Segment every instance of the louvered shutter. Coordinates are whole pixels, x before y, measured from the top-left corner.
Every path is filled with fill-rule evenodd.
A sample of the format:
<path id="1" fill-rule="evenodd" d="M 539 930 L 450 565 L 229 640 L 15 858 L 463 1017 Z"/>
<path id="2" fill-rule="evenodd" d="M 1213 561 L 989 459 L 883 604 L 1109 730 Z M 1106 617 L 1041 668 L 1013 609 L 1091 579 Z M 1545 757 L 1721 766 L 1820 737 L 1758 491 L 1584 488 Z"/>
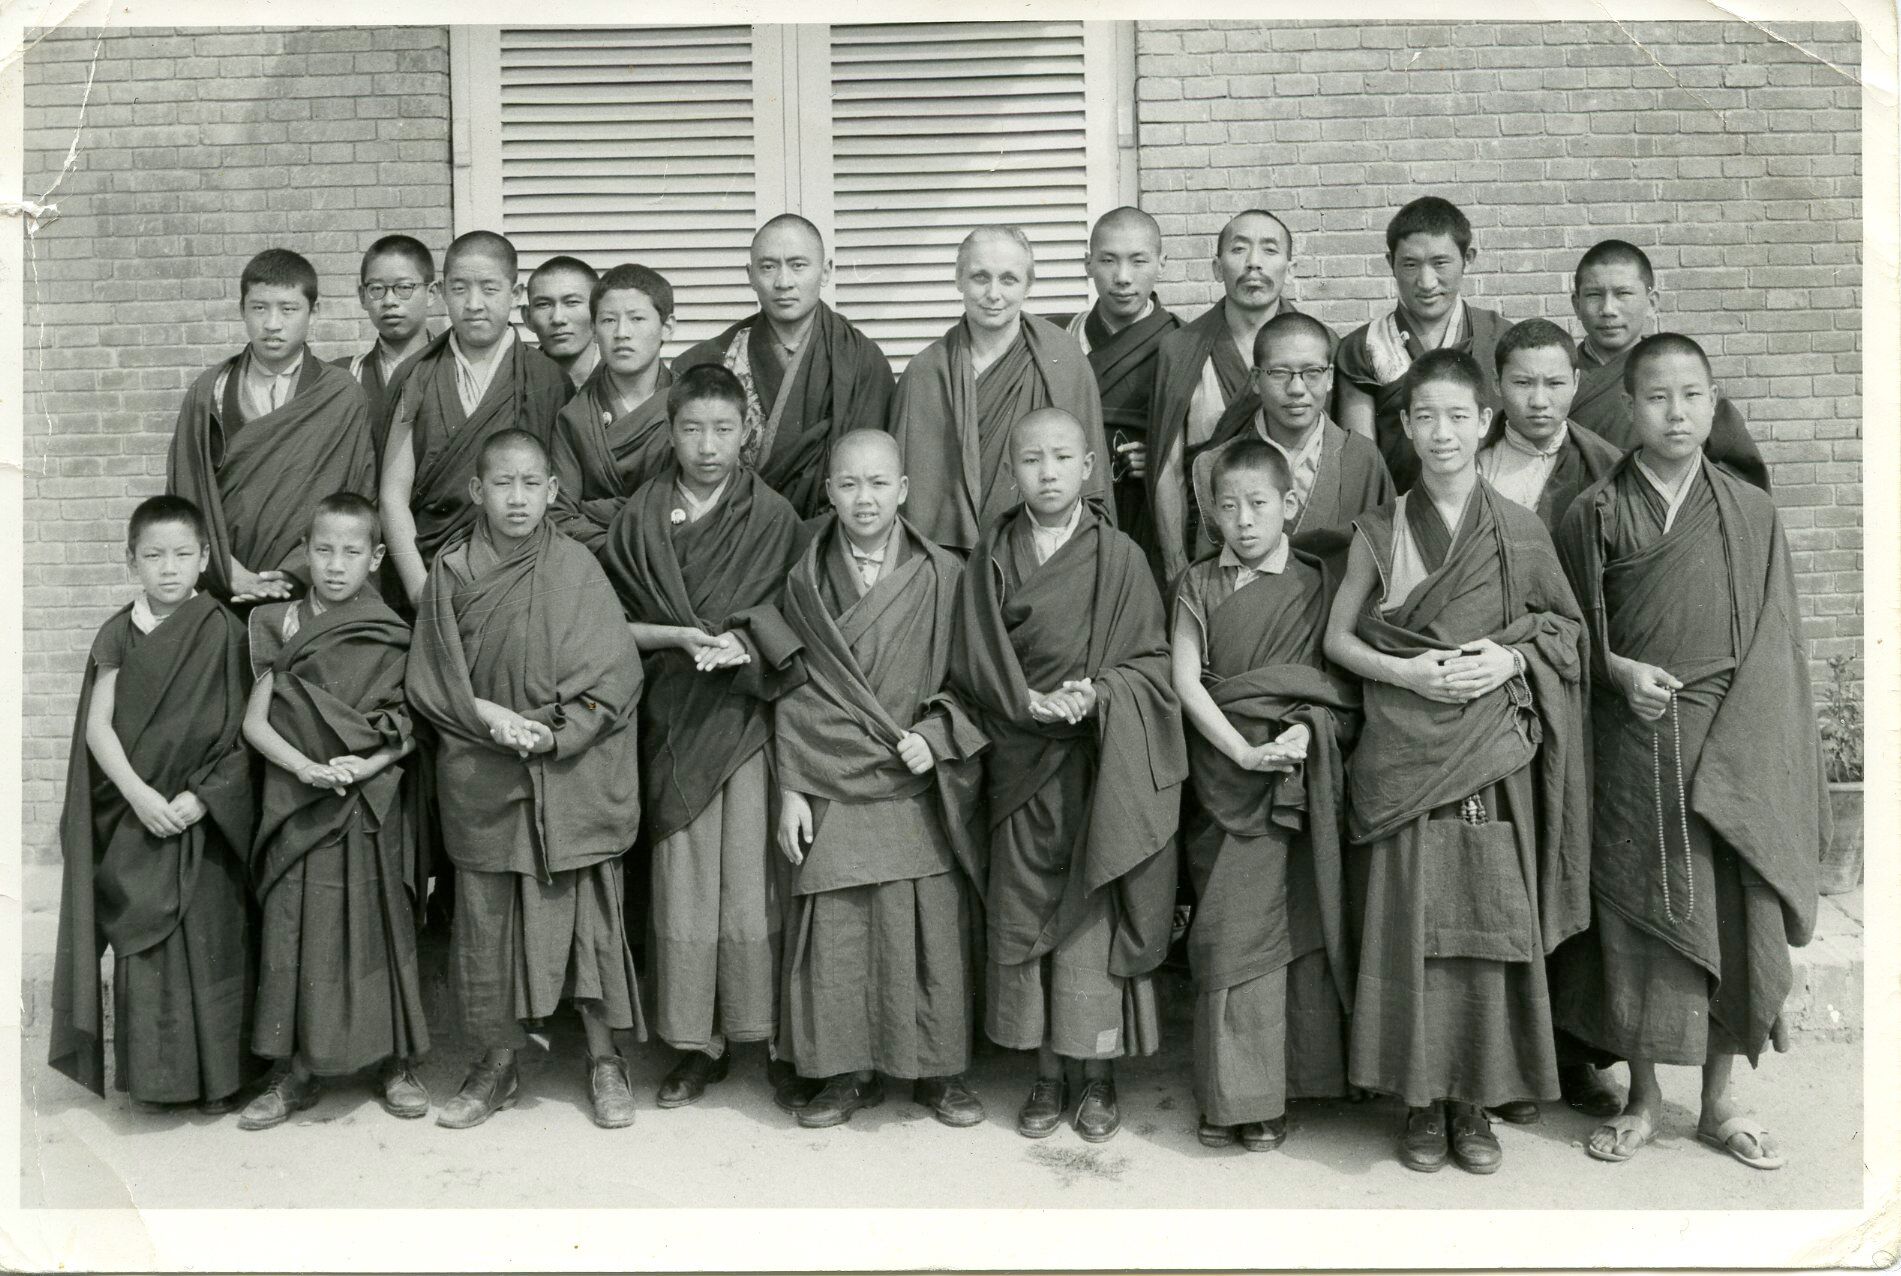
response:
<path id="1" fill-rule="evenodd" d="M 634 260 L 660 271 L 675 289 L 678 323 L 668 356 L 712 334 L 755 306 L 742 266 L 758 214 L 753 33 L 748 25 L 694 27 L 501 28 L 499 35 L 499 184 L 501 228 L 520 250 L 524 273 L 550 256 L 565 253 L 581 257 L 599 270 Z"/>
<path id="2" fill-rule="evenodd" d="M 1083 23 L 834 24 L 831 28 L 833 182 L 837 307 L 901 363 L 940 335 L 962 311 L 953 276 L 956 247 L 972 226 L 988 223 L 1018 224 L 1033 242 L 1038 268 L 1027 308 L 1041 314 L 1072 312 L 1087 303 L 1087 281 L 1082 268 L 1090 207 Z"/>

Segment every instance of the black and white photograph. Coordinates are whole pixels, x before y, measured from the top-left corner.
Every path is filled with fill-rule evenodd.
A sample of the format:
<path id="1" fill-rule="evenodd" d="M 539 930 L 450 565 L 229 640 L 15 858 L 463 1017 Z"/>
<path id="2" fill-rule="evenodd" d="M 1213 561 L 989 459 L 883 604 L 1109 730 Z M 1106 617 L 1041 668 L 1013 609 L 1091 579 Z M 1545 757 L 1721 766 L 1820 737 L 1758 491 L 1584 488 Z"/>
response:
<path id="1" fill-rule="evenodd" d="M 1878 473 L 1896 469 L 1896 11 L 1872 4 L 1189 7 L 496 4 L 287 8 L 204 3 L 49 4 L 5 16 L 7 377 L 17 554 L 17 847 L 2 887 L 18 937 L 17 1192 L 1 1262 L 27 1270 L 697 1270 L 1893 1266 L 1899 1257 L 1893 819 L 1895 502 L 1864 499 L 1864 415 Z"/>

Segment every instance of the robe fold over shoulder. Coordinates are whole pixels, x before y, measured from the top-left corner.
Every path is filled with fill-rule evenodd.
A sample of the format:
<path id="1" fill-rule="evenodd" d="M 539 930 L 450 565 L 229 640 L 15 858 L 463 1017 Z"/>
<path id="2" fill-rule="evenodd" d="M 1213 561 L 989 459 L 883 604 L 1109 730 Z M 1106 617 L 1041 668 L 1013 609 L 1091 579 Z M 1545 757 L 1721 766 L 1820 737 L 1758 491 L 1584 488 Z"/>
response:
<path id="1" fill-rule="evenodd" d="M 775 704 L 775 759 L 779 786 L 828 802 L 873 803 L 932 794 L 955 859 L 982 896 L 989 849 L 980 829 L 981 761 L 988 742 L 964 708 L 943 691 L 948 673 L 962 561 L 900 524 L 914 554 L 845 616 L 833 617 L 821 591 L 821 559 L 835 544 L 837 521 L 828 519 L 803 551 L 787 582 L 783 615 L 800 643 L 807 680 Z M 912 775 L 897 754 L 898 741 L 910 731 L 929 742 L 937 764 L 926 775 Z M 897 713 L 883 702 L 878 688 L 890 683 L 924 690 Z M 855 648 L 874 649 L 881 664 L 876 685 Z"/>
<path id="2" fill-rule="evenodd" d="M 346 755 L 366 757 L 385 747 L 401 747 L 414 737 L 403 687 L 412 632 L 380 599 L 361 597 L 305 622 L 272 659 L 271 727 L 304 756 L 319 761 Z M 253 888 L 262 897 L 287 870 L 313 849 L 340 841 L 351 827 L 359 825 L 372 833 L 401 832 L 401 787 L 405 769 L 399 761 L 341 795 L 305 784 L 276 766 L 265 766 L 258 830 L 250 859 Z"/>
<path id="3" fill-rule="evenodd" d="M 218 839 L 240 860 L 251 843 L 256 818 L 252 763 L 240 737 L 248 685 L 242 665 L 243 631 L 239 621 L 207 592 L 186 601 L 151 633 L 130 641 L 115 684 L 113 727 L 136 774 L 167 798 L 189 790 L 204 803 L 208 814 L 178 837 L 153 837 L 92 757 L 84 736 L 99 666 L 89 658 L 76 717 L 60 831 L 63 868 L 49 1063 L 96 1094 L 104 1094 L 103 1016 L 100 959 L 107 944 L 122 961 L 166 942 L 183 920 L 209 840 Z M 107 620 L 105 629 L 131 632 L 130 605 Z"/>
<path id="4" fill-rule="evenodd" d="M 1633 421 L 1633 406 L 1622 381 L 1632 346 L 1605 363 L 1588 356 L 1581 363 L 1579 388 L 1569 413 L 1573 421 L 1588 428 L 1623 454 L 1639 445 Z M 1739 410 L 1730 399 L 1719 395 L 1710 435 L 1704 446 L 1705 456 L 1734 476 L 1763 491 L 1770 491 L 1769 469 Z"/>
<path id="5" fill-rule="evenodd" d="M 1080 421 L 1096 459 L 1084 496 L 1104 497 L 1109 490 L 1110 459 L 1096 380 L 1080 347 L 1069 334 L 1037 316 L 1024 313 L 1021 333 L 1031 364 L 1018 392 L 1006 395 L 996 411 L 1011 419 L 989 419 L 980 409 L 985 381 L 1003 369 L 993 365 L 982 379 L 972 376 L 967 325 L 962 319 L 911 361 L 899 382 L 891 422 L 909 481 L 907 516 L 922 535 L 947 548 L 966 552 L 976 545 L 987 522 L 1016 500 L 1007 453 L 1007 432 L 1029 411 L 1049 406 L 1063 409 Z"/>
<path id="6" fill-rule="evenodd" d="M 800 645 L 776 606 L 794 560 L 802 526 L 789 503 L 754 473 L 736 470 L 714 509 L 694 523 L 672 526 L 677 468 L 671 463 L 629 499 L 610 528 L 600 559 L 626 620 L 698 628 L 712 636 L 732 630 L 746 646 L 751 660 L 736 669 L 699 673 L 686 653 L 673 648 L 644 653 L 647 687 L 642 708 L 640 746 L 647 796 L 647 838 L 654 845 L 686 827 L 711 803 L 731 776 L 766 744 L 770 731 L 768 705 L 805 675 L 794 659 Z"/>
<path id="7" fill-rule="evenodd" d="M 993 836 L 1081 750 L 1089 760 L 1087 791 L 1066 796 L 1066 824 L 1038 854 L 1068 859 L 1061 873 L 1010 871 L 1006 888 L 993 848 L 989 902 L 991 960 L 1010 966 L 1041 957 L 1069 935 L 1097 891 L 1114 890 L 1119 904 L 1109 972 L 1124 977 L 1150 973 L 1165 955 L 1175 898 L 1180 790 L 1188 775 L 1186 744 L 1170 677 L 1162 606 L 1140 548 L 1105 521 L 1099 501 L 1090 501 L 1072 538 L 1039 568 L 1019 574 L 1009 557 L 1028 548 L 1011 543 L 1028 511 L 1017 506 L 987 528 L 963 577 L 950 675 L 953 692 L 972 709 L 992 745 L 987 774 L 988 820 Z M 1029 714 L 1029 691 L 1052 692 L 1065 680 L 1092 679 L 1097 693 L 1097 712 L 1082 724 L 1041 723 Z"/>
<path id="8" fill-rule="evenodd" d="M 1583 735 L 1583 697 L 1588 678 L 1582 617 L 1549 538 L 1537 516 L 1502 497 L 1478 479 L 1445 559 L 1393 612 L 1382 615 L 1372 598 L 1356 630 L 1373 649 L 1399 659 L 1487 637 L 1524 655 L 1526 674 L 1462 706 L 1434 703 L 1395 685 L 1369 681 L 1363 688 L 1364 727 L 1347 769 L 1348 834 L 1352 845 L 1376 844 L 1446 803 L 1456 802 L 1533 764 L 1539 803 L 1532 891 L 1546 954 L 1587 925 L 1589 914 L 1589 783 Z M 1383 577 L 1392 558 L 1396 504 L 1367 514 L 1356 522 Z"/>
<path id="9" fill-rule="evenodd" d="M 484 872 L 515 872 L 549 882 L 554 875 L 618 857 L 632 845 L 642 809 L 634 725 L 642 691 L 642 669 L 636 648 L 613 603 L 613 594 L 594 556 L 544 522 L 514 546 L 498 545 L 499 560 L 479 573 L 471 567 L 471 539 L 457 541 L 432 566 L 420 603 L 405 683 L 412 710 L 433 724 L 439 737 L 435 763 L 445 845 L 457 867 Z M 477 697 L 503 706 L 553 731 L 555 749 L 525 758 L 491 740 L 475 709 Z"/>
<path id="10" fill-rule="evenodd" d="M 607 388 L 607 367 L 601 363 L 557 415 L 549 458 L 559 487 L 549 515 L 561 531 L 598 555 L 615 516 L 634 492 L 673 458 L 666 401 L 673 375 L 663 366 L 652 396 L 625 412 L 615 415 Z"/>
<path id="11" fill-rule="evenodd" d="M 293 397 L 278 409 L 247 422 L 238 414 L 236 390 L 246 357 L 242 351 L 200 375 L 185 395 L 168 455 L 166 492 L 190 499 L 205 517 L 210 551 L 203 587 L 224 600 L 231 597 L 229 565 L 233 556 L 250 571 L 285 570 L 308 582 L 302 546 L 317 502 L 346 490 L 375 500 L 377 466 L 368 405 L 361 387 L 347 372 L 306 353 Z M 221 400 L 216 390 L 222 378 L 226 392 Z"/>
<path id="12" fill-rule="evenodd" d="M 1566 437 L 1540 494 L 1535 512 L 1553 537 L 1572 503 L 1581 492 L 1608 474 L 1621 458 L 1623 452 L 1590 429 L 1573 420 L 1566 423 Z M 1483 447 L 1506 446 L 1502 441 L 1507 426 L 1503 412 L 1496 416 Z"/>
<path id="13" fill-rule="evenodd" d="M 772 429 L 770 447 L 756 461 L 756 471 L 772 489 L 784 496 L 802 518 L 814 517 L 827 509 L 824 487 L 831 447 L 840 438 L 856 429 L 888 429 L 895 382 L 889 361 L 878 345 L 826 303 L 820 302 L 813 316 L 806 351 L 785 394 L 782 414 Z M 683 352 L 674 362 L 675 375 L 700 364 L 728 364 L 733 344 L 743 330 L 750 332 L 748 363 L 764 412 L 771 413 L 781 373 L 777 366 L 767 370 L 764 344 L 773 340 L 764 313 L 756 313 Z"/>

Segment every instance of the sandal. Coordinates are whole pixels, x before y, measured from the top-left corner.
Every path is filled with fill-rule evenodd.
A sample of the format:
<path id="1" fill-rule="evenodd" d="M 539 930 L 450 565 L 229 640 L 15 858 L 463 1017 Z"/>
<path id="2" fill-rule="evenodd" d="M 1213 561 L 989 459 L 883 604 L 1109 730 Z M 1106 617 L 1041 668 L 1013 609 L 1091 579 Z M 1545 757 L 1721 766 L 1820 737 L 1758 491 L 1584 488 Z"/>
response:
<path id="1" fill-rule="evenodd" d="M 1586 1141 L 1585 1150 L 1592 1158 L 1611 1163 L 1626 1163 L 1643 1147 L 1650 1143 L 1656 1136 L 1654 1124 L 1647 1130 L 1640 1125 L 1642 1118 L 1630 1113 L 1623 1113 L 1600 1124 Z M 1612 1132 L 1611 1146 L 1606 1150 L 1600 1150 L 1593 1140 L 1604 1131 Z M 1626 1135 L 1640 1135 L 1638 1141 L 1626 1150 L 1624 1140 Z"/>
<path id="2" fill-rule="evenodd" d="M 1727 1153 L 1743 1164 L 1759 1170 L 1777 1170 L 1787 1164 L 1786 1156 L 1766 1151 L 1765 1137 L 1770 1132 L 1752 1116 L 1739 1115 L 1725 1119 L 1713 1132 L 1699 1125 L 1697 1132 L 1698 1140 Z M 1746 1153 L 1731 1141 L 1745 1136 L 1753 1149 L 1753 1154 Z"/>

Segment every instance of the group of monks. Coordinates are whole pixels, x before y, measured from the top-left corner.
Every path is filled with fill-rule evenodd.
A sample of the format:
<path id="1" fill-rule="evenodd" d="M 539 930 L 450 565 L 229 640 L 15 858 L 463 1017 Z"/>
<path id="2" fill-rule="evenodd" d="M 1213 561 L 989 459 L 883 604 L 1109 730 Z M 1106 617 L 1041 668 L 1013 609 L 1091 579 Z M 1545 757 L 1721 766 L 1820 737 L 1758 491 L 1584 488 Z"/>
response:
<path id="1" fill-rule="evenodd" d="M 1430 196 L 1401 208 L 1385 232 L 1396 306 L 1343 339 L 1288 299 L 1295 238 L 1272 212 L 1241 211 L 1215 237 L 1220 302 L 1185 325 L 1153 295 L 1166 255 L 1153 218 L 1123 207 L 1091 229 L 1092 307 L 1050 320 L 1031 313 L 1033 247 L 1015 227 L 972 230 L 954 263 L 964 314 L 896 377 L 878 345 L 820 299 L 833 265 L 810 222 L 782 214 L 754 235 L 746 267 L 760 310 L 667 363 L 675 297 L 655 270 L 552 257 L 519 284 L 515 247 L 491 231 L 456 238 L 441 264 L 413 237 L 380 238 L 363 256 L 358 296 L 379 337 L 360 356 L 327 366 L 306 349 L 318 278 L 293 251 L 260 253 L 238 283 L 247 346 L 197 379 L 179 412 L 164 493 L 138 506 L 127 535 L 138 597 L 104 623 L 88 659 L 68 778 L 53 1065 L 104 1093 L 103 952 L 113 951 L 115 1083 L 142 1104 L 198 1104 L 264 1130 L 317 1103 L 324 1080 L 374 1068 L 382 1105 L 402 1118 L 430 1112 L 416 930 L 447 912 L 456 1010 L 479 1057 L 436 1121 L 467 1129 L 518 1100 L 517 1056 L 571 1000 L 585 1029 L 592 1119 L 613 1129 L 637 1112 L 617 1034 L 657 1035 L 678 1053 L 656 1102 L 683 1107 L 727 1076 L 738 1045 L 761 1041 L 775 1100 L 807 1128 L 843 1124 L 900 1079 L 940 1122 L 970 1127 L 986 1115 L 966 1076 L 975 1036 L 1037 1057 L 1017 1131 L 1108 1140 L 1121 1124 L 1112 1061 L 1158 1049 L 1157 969 L 1182 940 L 1194 988 L 1194 1089 L 1206 1146 L 1279 1147 L 1290 1098 L 1397 1096 L 1407 1108 L 1396 1154 L 1411 1169 L 1500 1167 L 1492 1119 L 1529 1123 L 1555 1098 L 1602 1118 L 1589 1155 L 1627 1161 L 1661 1126 L 1660 1064 L 1701 1068 L 1700 1138 L 1751 1167 L 1777 1168 L 1785 1153 L 1729 1093 L 1731 1060 L 1785 1044 L 1779 1013 L 1816 912 L 1816 866 L 1829 832 L 1789 557 L 1761 458 L 1694 339 L 1653 328 L 1658 282 L 1642 250 L 1611 239 L 1583 254 L 1570 291 L 1583 340 L 1541 318 L 1513 324 L 1462 295 L 1478 251 L 1461 210 Z"/>

